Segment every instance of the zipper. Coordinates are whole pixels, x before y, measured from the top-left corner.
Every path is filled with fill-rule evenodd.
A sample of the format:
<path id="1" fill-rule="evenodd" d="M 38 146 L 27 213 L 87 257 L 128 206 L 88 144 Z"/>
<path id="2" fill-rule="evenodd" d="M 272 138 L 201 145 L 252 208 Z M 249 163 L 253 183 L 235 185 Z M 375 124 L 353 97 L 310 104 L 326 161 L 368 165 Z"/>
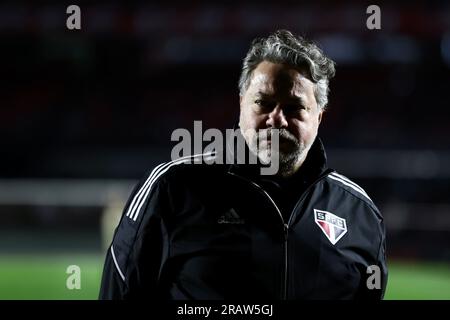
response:
<path id="1" fill-rule="evenodd" d="M 261 186 L 245 177 L 236 174 L 228 171 L 229 174 L 239 178 L 247 182 L 253 186 L 269 199 L 273 206 L 276 210 L 280 218 L 283 225 L 283 230 L 284 240 L 283 244 L 284 250 L 284 272 L 283 276 L 282 299 L 287 301 L 288 291 L 288 242 L 289 228 L 293 215 L 293 214 L 299 205 L 301 203 L 312 188 L 314 186 L 321 180 L 331 172 L 335 171 L 329 168 L 317 179 L 310 185 L 307 188 L 299 199 L 291 212 L 287 224 L 285 221 L 280 210 L 274 201 L 270 196 Z"/>
<path id="2" fill-rule="evenodd" d="M 285 226 L 284 231 L 285 229 L 285 245 L 284 243 L 285 251 L 285 274 L 284 281 L 285 279 L 284 294 L 284 300 L 287 300 L 288 288 L 288 240 L 289 226 L 291 225 L 291 221 L 294 215 L 294 213 L 313 187 L 330 173 L 335 171 L 331 169 L 327 169 L 323 174 L 319 176 L 316 180 L 307 187 L 294 207 L 289 216 L 288 223 L 283 226 Z"/>
<path id="3" fill-rule="evenodd" d="M 280 210 L 274 201 L 270 196 L 261 186 L 254 182 L 246 178 L 231 172 L 229 174 L 237 177 L 243 180 L 248 182 L 269 199 L 273 206 L 276 210 L 280 218 L 283 225 L 284 240 L 283 244 L 284 250 L 284 269 L 283 278 L 282 297 L 283 301 L 287 299 L 287 272 L 288 264 L 287 266 L 288 259 L 287 255 L 288 251 L 287 243 L 288 239 L 288 235 L 289 229 L 288 224 L 285 223 L 284 219 Z"/>
<path id="4" fill-rule="evenodd" d="M 289 229 L 289 225 L 285 223 L 284 226 L 284 274 L 284 281 L 283 296 L 283 300 L 287 300 L 288 288 L 288 282 L 287 284 L 288 278 L 288 239 Z"/>
<path id="5" fill-rule="evenodd" d="M 322 174 L 313 182 L 307 187 L 303 193 L 300 198 L 297 202 L 290 214 L 287 225 L 289 226 L 291 222 L 293 215 L 293 214 L 301 203 L 302 203 L 304 199 L 309 192 L 315 185 L 329 174 L 332 172 L 336 171 L 335 170 L 328 168 L 330 169 L 325 170 L 323 174 Z"/>

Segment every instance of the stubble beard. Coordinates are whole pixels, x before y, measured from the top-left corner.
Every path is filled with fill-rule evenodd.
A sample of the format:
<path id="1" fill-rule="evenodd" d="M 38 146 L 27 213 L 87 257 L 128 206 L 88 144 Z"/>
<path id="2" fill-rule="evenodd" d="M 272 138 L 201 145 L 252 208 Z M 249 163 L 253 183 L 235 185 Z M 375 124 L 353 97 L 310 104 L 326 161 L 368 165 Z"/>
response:
<path id="1" fill-rule="evenodd" d="M 269 128 L 251 132 L 244 133 L 248 146 L 251 152 L 258 157 L 263 164 L 268 164 L 272 161 L 277 161 L 279 162 L 277 175 L 288 177 L 295 173 L 299 166 L 305 159 L 310 146 L 307 146 L 286 129 L 278 129 L 279 136 L 278 143 L 268 143 L 267 138 L 272 136 L 276 132 Z M 276 139 L 272 139 L 272 142 L 276 142 Z"/>

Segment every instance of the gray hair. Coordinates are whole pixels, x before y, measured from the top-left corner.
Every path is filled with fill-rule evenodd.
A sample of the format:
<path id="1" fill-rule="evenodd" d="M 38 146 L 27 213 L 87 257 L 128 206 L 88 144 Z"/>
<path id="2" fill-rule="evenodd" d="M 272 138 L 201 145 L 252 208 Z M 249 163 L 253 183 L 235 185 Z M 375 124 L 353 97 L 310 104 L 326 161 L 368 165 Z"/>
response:
<path id="1" fill-rule="evenodd" d="M 290 31 L 284 30 L 279 30 L 265 38 L 256 38 L 252 43 L 249 51 L 244 59 L 242 70 L 239 81 L 239 88 L 240 96 L 243 96 L 249 85 L 252 73 L 259 63 L 263 61 L 268 61 L 276 63 L 283 63 L 308 70 L 310 79 L 315 83 L 315 97 L 319 107 L 324 110 L 328 102 L 329 85 L 329 81 L 335 74 L 335 62 L 328 58 L 316 44 L 300 36 L 296 37 Z"/>

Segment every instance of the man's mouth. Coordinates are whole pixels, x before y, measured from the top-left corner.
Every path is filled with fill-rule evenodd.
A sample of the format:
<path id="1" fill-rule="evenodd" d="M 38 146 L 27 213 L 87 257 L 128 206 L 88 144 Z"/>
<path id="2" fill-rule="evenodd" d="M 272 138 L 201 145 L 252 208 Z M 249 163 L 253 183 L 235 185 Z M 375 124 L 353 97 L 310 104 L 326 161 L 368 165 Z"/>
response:
<path id="1" fill-rule="evenodd" d="M 283 149 L 285 150 L 287 149 L 291 149 L 295 144 L 292 140 L 280 137 L 280 138 L 277 144 L 279 149 Z M 272 139 L 270 138 L 266 138 L 268 139 L 261 139 L 259 142 L 260 147 L 272 148 Z"/>

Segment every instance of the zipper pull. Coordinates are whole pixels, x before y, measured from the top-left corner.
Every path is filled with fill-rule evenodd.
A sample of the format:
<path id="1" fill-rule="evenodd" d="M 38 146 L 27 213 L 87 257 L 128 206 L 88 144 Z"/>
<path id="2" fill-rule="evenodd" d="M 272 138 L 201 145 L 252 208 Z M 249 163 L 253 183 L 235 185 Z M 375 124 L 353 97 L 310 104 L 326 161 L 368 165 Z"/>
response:
<path id="1" fill-rule="evenodd" d="M 288 224 L 285 223 L 284 226 L 284 240 L 287 241 L 288 237 L 289 228 Z"/>

